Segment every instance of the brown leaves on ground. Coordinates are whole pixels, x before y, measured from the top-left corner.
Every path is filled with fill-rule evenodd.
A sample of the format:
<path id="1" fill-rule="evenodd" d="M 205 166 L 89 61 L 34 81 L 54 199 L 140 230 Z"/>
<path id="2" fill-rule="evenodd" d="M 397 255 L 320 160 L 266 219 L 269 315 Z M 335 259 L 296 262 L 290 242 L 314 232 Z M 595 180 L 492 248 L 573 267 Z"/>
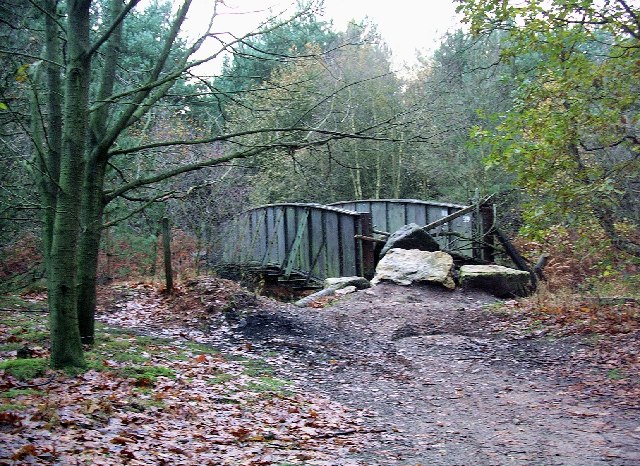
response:
<path id="1" fill-rule="evenodd" d="M 41 378 L 21 382 L 7 371 L 0 375 L 0 385 L 7 396 L 0 399 L 0 459 L 0 464 L 184 465 L 357 464 L 345 459 L 350 452 L 361 448 L 367 436 L 363 421 L 359 414 L 320 396 L 302 392 L 288 382 L 275 377 L 272 370 L 259 359 L 238 349 L 224 356 L 207 345 L 195 342 L 186 325 L 206 319 L 213 305 L 217 314 L 233 307 L 233 300 L 250 299 L 248 293 L 237 286 L 215 281 L 183 286 L 186 290 L 199 286 L 197 292 L 183 291 L 181 305 L 176 305 L 178 298 L 162 296 L 152 285 L 139 284 L 114 287 L 111 302 L 117 311 L 107 316 L 111 324 L 119 323 L 122 329 L 105 328 L 98 333 L 95 348 L 85 353 L 91 370 L 74 376 L 48 370 Z M 0 343 L 4 344 L 12 338 L 27 338 L 28 332 L 15 332 L 17 322 L 32 330 L 44 328 L 46 316 L 16 313 L 0 316 Z M 148 328 L 152 324 L 164 328 L 168 338 L 133 335 L 122 328 Z M 0 352 L 3 359 L 15 358 L 15 349 Z M 27 340 L 11 344 L 29 344 Z"/>
<path id="2" fill-rule="evenodd" d="M 583 344 L 572 356 L 571 364 L 562 369 L 563 375 L 579 381 L 573 387 L 585 397 L 601 396 L 613 399 L 618 406 L 637 407 L 637 401 L 640 397 L 640 316 L 640 303 L 632 299 L 609 299 L 588 297 L 566 292 L 549 293 L 542 289 L 531 298 L 506 302 L 502 310 L 506 312 L 506 317 L 499 326 L 498 330 L 518 333 L 525 336 L 544 337 L 552 339 L 578 337 Z"/>
<path id="3" fill-rule="evenodd" d="M 157 325 L 196 325 L 219 317 L 225 313 L 257 306 L 265 300 L 241 287 L 238 283 L 228 280 L 210 277 L 203 277 L 196 280 L 190 280 L 176 287 L 171 295 L 163 293 L 156 285 L 146 282 L 121 283 L 101 288 L 98 293 L 100 308 L 104 316 L 104 321 L 125 327 L 140 327 L 151 323 Z"/>

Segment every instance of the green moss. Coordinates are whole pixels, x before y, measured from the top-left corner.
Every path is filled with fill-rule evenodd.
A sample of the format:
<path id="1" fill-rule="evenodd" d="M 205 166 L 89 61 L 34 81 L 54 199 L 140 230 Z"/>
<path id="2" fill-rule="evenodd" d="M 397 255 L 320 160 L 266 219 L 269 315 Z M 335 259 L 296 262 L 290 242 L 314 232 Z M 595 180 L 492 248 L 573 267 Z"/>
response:
<path id="1" fill-rule="evenodd" d="M 175 373 L 172 369 L 162 366 L 130 366 L 128 367 L 120 368 L 115 371 L 122 377 L 135 379 L 137 384 L 144 386 L 154 385 L 159 377 L 161 376 L 173 379 L 176 377 Z"/>
<path id="2" fill-rule="evenodd" d="M 135 343 L 135 340 L 123 339 L 112 339 L 107 341 L 101 341 L 98 343 L 98 347 L 101 351 L 105 351 L 109 352 L 113 351 L 118 352 L 129 350 Z"/>
<path id="3" fill-rule="evenodd" d="M 252 391 L 273 393 L 275 392 L 279 393 L 284 391 L 285 387 L 289 385 L 288 381 L 272 377 L 262 377 L 257 380 L 251 382 L 247 384 L 247 388 Z"/>
<path id="4" fill-rule="evenodd" d="M 146 345 L 153 345 L 166 346 L 174 344 L 174 340 L 167 338 L 162 337 L 144 336 L 137 336 L 136 339 L 139 344 Z"/>
<path id="5" fill-rule="evenodd" d="M 618 369 L 619 368 L 615 368 L 608 371 L 607 376 L 610 380 L 622 380 L 626 378 L 622 370 Z"/>
<path id="6" fill-rule="evenodd" d="M 259 360 L 246 360 L 242 362 L 245 367 L 244 374 L 252 377 L 256 377 L 268 375 L 272 375 L 274 370 L 264 362 Z"/>
<path id="7" fill-rule="evenodd" d="M 0 369 L 5 371 L 12 376 L 20 380 L 29 380 L 44 375 L 45 372 L 48 366 L 48 360 L 43 358 L 32 358 L 30 359 L 18 359 L 0 362 Z"/>
<path id="8" fill-rule="evenodd" d="M 190 350 L 202 354 L 219 354 L 219 350 L 210 346 L 203 344 L 195 342 L 187 342 L 186 347 Z"/>
<path id="9" fill-rule="evenodd" d="M 0 295 L 0 307 L 9 309 L 32 310 L 41 310 L 46 307 L 46 303 L 26 301 L 19 296 L 15 295 L 7 294 L 9 295 Z"/>
<path id="10" fill-rule="evenodd" d="M 184 353 L 165 353 L 163 356 L 167 359 L 173 361 L 187 361 L 192 358 L 192 357 Z"/>
<path id="11" fill-rule="evenodd" d="M 208 384 L 221 384 L 226 383 L 234 379 L 235 377 L 236 376 L 230 374 L 222 373 L 223 374 L 218 374 L 211 378 L 207 379 Z"/>
<path id="12" fill-rule="evenodd" d="M 47 340 L 49 336 L 48 332 L 47 332 L 36 330 L 27 333 L 21 336 L 22 339 L 32 342 L 41 342 Z"/>
<path id="13" fill-rule="evenodd" d="M 33 395 L 40 395 L 44 393 L 40 390 L 28 389 L 30 388 L 22 389 L 17 389 L 13 388 L 15 389 L 10 389 L 0 394 L 0 398 L 7 398 L 12 399 L 20 396 Z"/>
<path id="14" fill-rule="evenodd" d="M 104 361 L 109 355 L 105 354 L 94 347 L 94 348 L 84 354 L 86 365 L 86 370 L 94 370 L 99 372 L 107 370 L 108 368 Z"/>
<path id="15" fill-rule="evenodd" d="M 10 343 L 0 344 L 0 352 L 16 351 L 17 350 L 24 346 L 24 342 L 14 342 Z"/>
<path id="16" fill-rule="evenodd" d="M 0 412 L 15 411 L 19 411 L 25 409 L 26 407 L 25 405 L 16 403 L 2 403 L 4 404 L 0 404 Z"/>
<path id="17" fill-rule="evenodd" d="M 146 357 L 140 354 L 129 351 L 129 352 L 120 353 L 112 355 L 112 359 L 119 362 L 129 362 L 139 364 L 143 364 L 149 360 L 149 357 Z"/>

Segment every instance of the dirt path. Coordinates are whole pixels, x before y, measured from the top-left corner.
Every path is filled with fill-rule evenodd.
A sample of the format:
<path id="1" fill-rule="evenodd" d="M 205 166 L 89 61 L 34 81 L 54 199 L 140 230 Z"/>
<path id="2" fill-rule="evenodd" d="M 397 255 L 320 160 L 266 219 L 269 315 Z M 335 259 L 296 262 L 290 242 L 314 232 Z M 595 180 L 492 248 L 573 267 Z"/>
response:
<path id="1" fill-rule="evenodd" d="M 489 309 L 494 298 L 478 292 L 451 292 L 421 287 L 406 287 L 384 284 L 344 298 L 336 305 L 322 309 L 301 309 L 285 305 L 230 317 L 233 338 L 250 342 L 253 349 L 269 357 L 282 373 L 310 390 L 319 391 L 348 406 L 366 410 L 368 423 L 380 432 L 359 460 L 370 465 L 633 465 L 640 464 L 640 410 L 616 406 L 611 399 L 590 397 L 575 389 L 575 381 L 561 375 L 573 362 L 573 355 L 586 344 L 576 339 L 551 339 L 523 334 L 498 332 L 501 317 Z"/>

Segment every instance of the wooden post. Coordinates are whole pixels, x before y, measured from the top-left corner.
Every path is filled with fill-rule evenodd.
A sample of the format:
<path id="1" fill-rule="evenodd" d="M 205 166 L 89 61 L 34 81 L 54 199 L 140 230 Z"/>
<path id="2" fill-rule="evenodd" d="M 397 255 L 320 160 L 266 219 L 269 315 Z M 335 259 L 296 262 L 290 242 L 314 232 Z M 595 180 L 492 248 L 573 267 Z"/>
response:
<path id="1" fill-rule="evenodd" d="M 172 265 L 171 260 L 170 238 L 169 221 L 168 217 L 162 217 L 162 224 L 163 246 L 166 287 L 167 292 L 171 294 L 174 288 L 173 281 Z"/>
<path id="2" fill-rule="evenodd" d="M 355 239 L 360 242 L 362 263 L 361 273 L 364 278 L 371 279 L 375 274 L 375 253 L 374 251 L 375 247 L 373 242 Z M 372 218 L 371 213 L 361 213 L 359 217 L 359 235 L 356 235 L 356 239 L 359 236 L 364 237 L 368 237 L 372 236 Z"/>
<path id="3" fill-rule="evenodd" d="M 445 217 L 441 218 L 422 227 L 423 230 L 427 232 L 442 225 L 450 222 L 455 219 L 476 209 L 477 207 L 485 205 L 494 195 L 490 195 L 481 200 L 478 204 L 474 204 L 465 207 Z"/>
<path id="4" fill-rule="evenodd" d="M 533 289 L 534 291 L 537 287 L 537 278 L 535 273 L 525 260 L 520 254 L 515 247 L 510 241 L 500 230 L 496 228 L 495 231 L 495 236 L 504 247 L 505 251 L 512 260 L 518 269 L 529 272 Z"/>
<path id="5" fill-rule="evenodd" d="M 481 259 L 490 262 L 494 262 L 495 260 L 496 237 L 495 232 L 495 213 L 494 204 L 480 206 L 480 217 L 479 221 L 481 226 L 482 234 L 480 238 L 483 243 L 482 250 Z"/>

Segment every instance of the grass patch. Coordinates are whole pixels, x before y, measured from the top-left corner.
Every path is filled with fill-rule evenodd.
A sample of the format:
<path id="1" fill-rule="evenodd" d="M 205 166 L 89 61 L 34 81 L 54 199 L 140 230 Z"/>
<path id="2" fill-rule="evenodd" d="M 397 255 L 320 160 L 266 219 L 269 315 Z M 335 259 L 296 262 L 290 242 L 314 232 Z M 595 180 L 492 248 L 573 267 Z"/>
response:
<path id="1" fill-rule="evenodd" d="M 165 377 L 175 379 L 176 377 L 175 371 L 169 368 L 162 366 L 128 366 L 116 370 L 117 374 L 123 377 L 135 379 L 137 386 L 153 386 L 157 381 L 157 377 Z"/>
<path id="2" fill-rule="evenodd" d="M 0 307 L 8 309 L 25 310 L 42 310 L 46 308 L 46 302 L 32 302 L 26 301 L 19 296 L 7 294 L 0 296 Z"/>
<path id="3" fill-rule="evenodd" d="M 118 339 L 112 339 L 100 340 L 97 347 L 100 351 L 111 352 L 119 352 L 126 351 L 132 348 L 135 343 L 133 337 L 128 336 L 128 338 Z"/>
<path id="4" fill-rule="evenodd" d="M 25 405 L 17 403 L 1 403 L 0 406 L 0 412 L 17 411 L 19 411 L 25 409 L 26 407 Z"/>
<path id="5" fill-rule="evenodd" d="M 288 381 L 272 377 L 260 377 L 260 378 L 247 384 L 247 388 L 252 391 L 258 392 L 269 393 L 280 393 L 284 392 L 286 387 L 291 384 Z"/>
<path id="6" fill-rule="evenodd" d="M 49 337 L 48 332 L 38 330 L 34 330 L 19 336 L 25 340 L 36 343 L 42 342 L 48 339 Z"/>
<path id="7" fill-rule="evenodd" d="M 12 342 L 8 343 L 0 344 L 0 352 L 3 352 L 16 351 L 24 346 L 24 342 Z"/>
<path id="8" fill-rule="evenodd" d="M 3 370 L 12 376 L 20 380 L 29 380 L 44 375 L 45 372 L 48 366 L 48 360 L 43 358 L 33 358 L 29 359 L 19 359 L 4 361 L 0 362 L 0 370 Z"/>
<path id="9" fill-rule="evenodd" d="M 41 395 L 45 393 L 40 390 L 36 390 L 27 388 L 21 389 L 12 388 L 0 394 L 0 398 L 6 398 L 11 399 L 16 398 L 20 396 L 37 395 Z"/>
<path id="10" fill-rule="evenodd" d="M 607 378 L 611 380 L 622 380 L 626 378 L 622 370 L 617 368 L 616 368 L 609 370 L 607 374 Z"/>
<path id="11" fill-rule="evenodd" d="M 194 352 L 202 354 L 217 354 L 221 353 L 217 349 L 207 345 L 196 342 L 189 341 L 186 345 L 186 348 Z"/>
<path id="12" fill-rule="evenodd" d="M 119 362 L 129 362 L 137 364 L 142 364 L 146 363 L 150 358 L 147 356 L 129 351 L 129 352 L 120 353 L 112 355 L 112 359 Z"/>
<path id="13" fill-rule="evenodd" d="M 229 382 L 235 378 L 235 376 L 231 374 L 223 373 L 219 374 L 216 374 L 214 377 L 206 379 L 208 383 L 213 385 L 218 384 L 223 384 Z"/>
<path id="14" fill-rule="evenodd" d="M 269 366 L 263 361 L 259 360 L 255 360 L 246 360 L 241 362 L 245 367 L 244 374 L 248 376 L 253 377 L 269 376 L 274 373 L 273 369 Z"/>

